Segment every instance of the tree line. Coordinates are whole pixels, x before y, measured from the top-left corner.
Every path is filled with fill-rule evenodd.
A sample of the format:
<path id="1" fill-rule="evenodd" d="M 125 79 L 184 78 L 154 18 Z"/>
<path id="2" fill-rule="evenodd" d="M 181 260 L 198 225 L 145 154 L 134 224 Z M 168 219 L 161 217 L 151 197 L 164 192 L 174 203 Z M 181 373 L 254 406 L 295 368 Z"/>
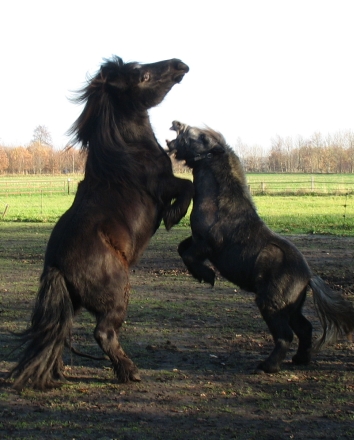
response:
<path id="1" fill-rule="evenodd" d="M 79 151 L 73 148 L 67 148 L 64 150 L 57 150 L 53 147 L 50 133 L 45 126 L 38 126 L 34 131 L 33 137 L 28 146 L 4 146 L 0 145 L 0 173 L 17 174 L 49 174 L 72 173 L 83 173 L 85 165 L 85 156 Z"/>
<path id="2" fill-rule="evenodd" d="M 354 132 L 350 131 L 345 131 L 324 136 L 320 133 L 315 133 L 308 139 L 299 136 L 295 139 L 290 137 L 285 138 L 278 136 L 271 140 L 271 149 L 265 154 L 263 150 L 260 146 L 250 146 L 243 144 L 240 139 L 235 146 L 235 150 L 242 161 L 245 168 L 246 172 L 296 173 L 354 173 Z"/>
<path id="3" fill-rule="evenodd" d="M 276 136 L 271 142 L 270 150 L 266 151 L 259 145 L 246 145 L 239 139 L 233 147 L 243 163 L 246 172 L 295 173 L 354 173 L 354 134 L 351 130 L 325 136 L 320 133 L 315 133 L 307 139 L 300 136 L 293 138 Z M 50 134 L 45 126 L 38 126 L 34 131 L 33 137 L 29 145 L 12 147 L 0 146 L 0 174 L 49 174 L 72 173 L 83 173 L 85 165 L 85 155 L 73 148 L 62 150 L 56 150 L 52 145 Z M 172 159 L 174 172 L 185 172 L 186 169 L 183 164 Z"/>

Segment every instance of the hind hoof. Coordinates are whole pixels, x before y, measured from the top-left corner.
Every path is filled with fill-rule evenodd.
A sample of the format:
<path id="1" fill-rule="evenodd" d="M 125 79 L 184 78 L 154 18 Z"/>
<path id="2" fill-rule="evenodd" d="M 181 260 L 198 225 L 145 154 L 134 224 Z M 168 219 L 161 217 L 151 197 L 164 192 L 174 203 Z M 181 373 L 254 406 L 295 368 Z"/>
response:
<path id="1" fill-rule="evenodd" d="M 300 354 L 295 354 L 292 359 L 292 362 L 296 365 L 307 365 L 309 364 L 311 360 L 311 356 L 307 354 L 302 355 Z"/>
<path id="2" fill-rule="evenodd" d="M 134 382 L 140 382 L 141 380 L 141 378 L 139 372 L 132 372 L 131 374 L 130 372 L 130 376 L 129 379 Z"/>
<path id="3" fill-rule="evenodd" d="M 269 373 L 267 374 L 277 373 L 281 370 L 280 369 L 279 365 L 270 364 L 269 362 L 265 361 L 263 362 L 261 362 L 257 367 L 255 371 L 256 374 L 263 374 L 260 372 Z"/>

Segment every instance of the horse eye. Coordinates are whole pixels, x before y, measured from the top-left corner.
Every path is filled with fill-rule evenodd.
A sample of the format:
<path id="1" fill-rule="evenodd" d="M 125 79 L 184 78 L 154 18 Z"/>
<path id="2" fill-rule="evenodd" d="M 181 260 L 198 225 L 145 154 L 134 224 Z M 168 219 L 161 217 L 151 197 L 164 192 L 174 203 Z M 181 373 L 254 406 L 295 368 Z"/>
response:
<path id="1" fill-rule="evenodd" d="M 142 78 L 142 82 L 146 82 L 150 80 L 150 74 L 149 72 L 145 72 Z"/>

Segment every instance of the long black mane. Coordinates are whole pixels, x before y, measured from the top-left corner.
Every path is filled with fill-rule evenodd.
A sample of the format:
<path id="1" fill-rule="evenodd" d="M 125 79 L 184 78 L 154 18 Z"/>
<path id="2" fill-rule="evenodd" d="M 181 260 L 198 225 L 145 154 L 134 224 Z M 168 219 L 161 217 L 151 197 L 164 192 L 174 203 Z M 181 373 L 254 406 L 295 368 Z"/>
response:
<path id="1" fill-rule="evenodd" d="M 106 60 L 96 75 L 92 77 L 84 88 L 76 92 L 77 96 L 73 97 L 72 101 L 77 104 L 84 104 L 84 108 L 81 114 L 67 133 L 72 136 L 70 145 L 79 145 L 82 151 L 86 153 L 87 157 L 85 173 L 86 177 L 91 177 L 98 181 L 106 181 L 126 186 L 128 182 L 137 188 L 141 183 L 138 178 L 141 167 L 138 156 L 140 150 L 134 145 L 128 145 L 121 134 L 121 120 L 122 114 L 126 115 L 126 109 L 117 106 L 117 95 L 120 89 L 114 87 L 112 81 L 124 84 L 126 80 L 123 70 L 130 70 L 127 68 L 137 63 L 124 64 L 120 57 L 113 57 L 112 60 Z M 141 120 L 144 124 L 144 132 L 151 130 L 147 112 L 142 111 Z M 135 105 L 133 99 L 130 104 L 133 110 Z"/>

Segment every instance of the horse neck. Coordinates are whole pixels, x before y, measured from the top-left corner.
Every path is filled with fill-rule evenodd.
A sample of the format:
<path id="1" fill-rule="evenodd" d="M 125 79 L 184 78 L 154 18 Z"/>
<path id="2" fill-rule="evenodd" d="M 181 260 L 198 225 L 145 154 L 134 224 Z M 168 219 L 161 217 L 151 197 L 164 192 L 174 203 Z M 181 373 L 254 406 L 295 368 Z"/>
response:
<path id="1" fill-rule="evenodd" d="M 218 195 L 222 194 L 226 196 L 222 198 L 227 204 L 232 200 L 233 204 L 255 208 L 251 195 L 248 189 L 245 175 L 239 159 L 226 152 L 225 154 L 210 160 L 202 161 L 193 169 L 193 175 L 196 194 L 202 197 L 211 191 Z"/>
<path id="2" fill-rule="evenodd" d="M 117 115 L 115 122 L 125 142 L 128 144 L 140 143 L 147 140 L 151 142 L 156 142 L 149 118 L 147 111 L 143 112 L 129 116 L 130 115 L 121 114 Z"/>
<path id="3" fill-rule="evenodd" d="M 92 179 L 97 182 L 109 182 L 110 185 L 115 183 L 128 185 L 136 187 L 144 185 L 142 177 L 143 168 L 148 169 L 153 166 L 151 162 L 154 156 L 157 157 L 161 148 L 157 142 L 152 130 L 147 111 L 133 116 L 119 114 L 119 111 L 112 111 L 112 107 L 109 112 L 102 112 L 96 120 L 96 126 L 98 129 L 93 132 L 88 142 L 88 151 L 85 174 L 88 179 Z"/>
<path id="4" fill-rule="evenodd" d="M 213 171 L 208 164 L 199 163 L 197 166 L 193 167 L 193 181 L 195 193 L 194 196 L 194 200 L 195 204 L 211 198 L 215 200 L 217 198 L 219 186 L 217 180 L 217 176 L 215 176 Z"/>

